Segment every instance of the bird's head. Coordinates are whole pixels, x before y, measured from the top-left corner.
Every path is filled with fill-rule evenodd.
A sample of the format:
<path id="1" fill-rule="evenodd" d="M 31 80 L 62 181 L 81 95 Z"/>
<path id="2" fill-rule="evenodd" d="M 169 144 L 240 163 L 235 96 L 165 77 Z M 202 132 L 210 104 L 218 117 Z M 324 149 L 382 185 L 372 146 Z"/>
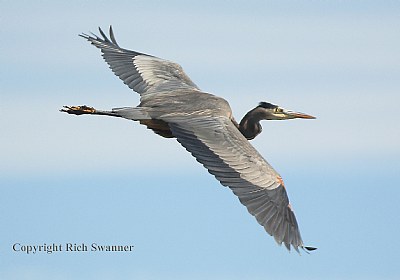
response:
<path id="1" fill-rule="evenodd" d="M 277 105 L 271 103 L 265 102 L 260 102 L 258 106 L 254 109 L 254 114 L 255 114 L 259 115 L 259 119 L 272 120 L 283 120 L 299 118 L 308 119 L 315 119 L 315 117 L 310 115 L 285 109 Z"/>
<path id="2" fill-rule="evenodd" d="M 271 103 L 265 102 L 260 102 L 258 106 L 247 113 L 243 118 L 238 126 L 239 129 L 244 136 L 249 140 L 254 139 L 257 135 L 261 133 L 262 129 L 260 122 L 262 120 L 283 120 L 299 118 L 308 119 L 315 119 L 315 117 L 306 114 L 285 109 L 277 105 Z"/>

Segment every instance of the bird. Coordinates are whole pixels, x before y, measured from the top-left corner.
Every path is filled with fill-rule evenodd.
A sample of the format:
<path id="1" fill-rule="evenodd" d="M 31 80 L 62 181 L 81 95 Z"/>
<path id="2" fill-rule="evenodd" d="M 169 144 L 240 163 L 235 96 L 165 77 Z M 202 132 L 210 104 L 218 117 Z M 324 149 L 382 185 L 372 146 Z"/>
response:
<path id="1" fill-rule="evenodd" d="M 114 73 L 131 89 L 140 95 L 140 104 L 135 107 L 122 107 L 109 110 L 99 110 L 86 105 L 76 106 L 63 106 L 60 111 L 75 115 L 103 115 L 121 118 L 138 122 L 162 137 L 175 139 L 224 186 L 230 188 L 249 212 L 265 230 L 280 245 L 284 244 L 289 251 L 293 248 L 298 252 L 300 248 L 308 252 L 317 249 L 303 244 L 298 224 L 287 194 L 283 179 L 249 142 L 262 132 L 260 120 L 315 119 L 314 116 L 289 110 L 269 102 L 261 102 L 251 110 L 238 123 L 234 118 L 229 104 L 225 99 L 203 91 L 187 76 L 179 64 L 147 54 L 121 48 L 116 41 L 112 27 L 110 25 L 108 38 L 99 26 L 100 37 L 93 33 L 89 35 L 85 33 L 79 35 L 88 41 L 100 50 L 104 59 Z"/>

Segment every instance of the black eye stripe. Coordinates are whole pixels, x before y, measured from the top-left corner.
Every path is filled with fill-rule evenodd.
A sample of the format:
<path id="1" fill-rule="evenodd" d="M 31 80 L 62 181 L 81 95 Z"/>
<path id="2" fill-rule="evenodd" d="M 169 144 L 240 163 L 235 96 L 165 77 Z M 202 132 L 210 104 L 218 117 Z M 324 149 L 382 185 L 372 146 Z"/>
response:
<path id="1" fill-rule="evenodd" d="M 278 107 L 277 105 L 266 102 L 260 102 L 258 106 L 259 107 L 261 107 L 267 109 L 273 109 Z"/>

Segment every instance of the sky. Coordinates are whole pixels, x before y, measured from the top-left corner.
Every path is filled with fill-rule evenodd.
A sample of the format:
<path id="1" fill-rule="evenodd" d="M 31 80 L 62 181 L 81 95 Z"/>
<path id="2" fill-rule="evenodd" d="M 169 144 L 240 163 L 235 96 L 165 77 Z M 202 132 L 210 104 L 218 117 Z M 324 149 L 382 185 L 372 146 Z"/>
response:
<path id="1" fill-rule="evenodd" d="M 398 217 L 400 193 L 400 136 L 398 108 L 400 101 L 400 1 L 122 1 L 4 1 L 0 3 L 1 42 L 0 47 L 0 192 L 0 279 L 11 279 L 255 279 L 400 279 L 398 256 L 400 224 Z M 227 188 L 223 187 L 173 139 L 163 139 L 137 123 L 105 117 L 71 116 L 57 111 L 64 105 L 87 105 L 102 109 L 138 105 L 139 97 L 114 76 L 96 49 L 77 34 L 106 29 L 111 23 L 120 46 L 178 62 L 199 88 L 228 100 L 237 120 L 261 101 L 268 101 L 286 108 L 317 116 L 316 120 L 264 121 L 262 134 L 251 143 L 283 177 L 305 244 L 319 248 L 310 254 L 291 252 L 277 245 Z M 15 243 L 23 245 L 70 244 L 134 245 L 132 252 L 62 252 L 29 254 L 12 250 Z"/>

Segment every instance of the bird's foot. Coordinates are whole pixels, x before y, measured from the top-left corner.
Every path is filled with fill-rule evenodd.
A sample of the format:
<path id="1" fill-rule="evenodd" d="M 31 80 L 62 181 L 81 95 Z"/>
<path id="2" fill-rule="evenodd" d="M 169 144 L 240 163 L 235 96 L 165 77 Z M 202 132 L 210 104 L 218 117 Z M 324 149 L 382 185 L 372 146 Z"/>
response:
<path id="1" fill-rule="evenodd" d="M 81 105 L 83 106 L 63 106 L 63 108 L 59 111 L 64 112 L 65 112 L 69 114 L 81 115 L 84 114 L 92 114 L 96 112 L 96 111 L 93 107 L 89 107 L 85 105 Z"/>

